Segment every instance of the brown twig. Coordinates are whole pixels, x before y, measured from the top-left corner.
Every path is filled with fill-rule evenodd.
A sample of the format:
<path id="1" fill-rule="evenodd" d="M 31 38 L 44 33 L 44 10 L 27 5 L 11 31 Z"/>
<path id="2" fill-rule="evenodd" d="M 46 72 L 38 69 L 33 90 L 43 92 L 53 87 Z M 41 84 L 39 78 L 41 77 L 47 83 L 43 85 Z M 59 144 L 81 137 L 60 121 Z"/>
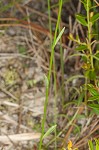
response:
<path id="1" fill-rule="evenodd" d="M 90 138 L 90 134 L 91 136 L 94 132 L 99 130 L 99 125 L 97 125 L 96 128 L 95 128 L 90 132 L 89 133 L 89 134 L 84 137 L 74 145 L 74 149 L 76 147 L 80 147 L 82 142 L 83 144 L 85 140 L 87 141 L 86 138 L 87 140 L 89 136 Z"/>
<path id="2" fill-rule="evenodd" d="M 14 21 L 11 23 L 3 24 L 5 23 L 1 24 L 0 23 L 0 27 L 5 27 L 14 26 L 18 26 L 29 29 L 37 31 L 41 33 L 50 37 L 50 33 L 49 30 L 44 29 L 44 28 L 39 25 L 29 22 L 31 23 L 29 23 L 26 21 L 20 20 L 16 18 L 0 18 L 0 21 Z M 19 23 L 12 23 L 16 21 Z"/>
<path id="3" fill-rule="evenodd" d="M 77 120 L 76 117 L 74 121 L 73 121 L 71 126 L 70 126 L 68 131 L 65 136 L 63 140 L 62 147 L 65 147 L 66 142 L 68 138 L 74 127 L 74 123 L 75 124 Z M 82 107 L 78 108 L 78 114 L 77 112 L 78 115 L 81 114 L 84 108 L 85 107 Z"/>

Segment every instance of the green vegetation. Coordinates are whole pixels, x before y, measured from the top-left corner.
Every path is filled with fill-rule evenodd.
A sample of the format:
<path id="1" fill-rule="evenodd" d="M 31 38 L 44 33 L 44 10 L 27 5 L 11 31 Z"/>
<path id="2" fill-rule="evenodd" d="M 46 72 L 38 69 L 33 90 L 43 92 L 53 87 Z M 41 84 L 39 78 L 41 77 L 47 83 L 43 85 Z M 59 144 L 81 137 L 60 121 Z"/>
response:
<path id="1" fill-rule="evenodd" d="M 94 125 L 94 115 L 96 119 L 99 114 L 99 21 L 99 16 L 98 9 L 99 3 L 95 0 L 80 0 L 82 6 L 83 12 L 75 14 L 75 17 L 71 22 L 77 21 L 77 25 L 79 24 L 83 31 L 85 38 L 82 39 L 80 32 L 78 31 L 74 33 L 68 30 L 69 34 L 65 35 L 66 28 L 64 26 L 65 23 L 62 22 L 62 8 L 65 3 L 68 4 L 71 0 L 59 0 L 54 4 L 52 0 L 47 0 L 48 10 L 48 16 L 42 13 L 42 18 L 49 19 L 49 29 L 48 31 L 34 23 L 38 21 L 35 18 L 33 23 L 29 17 L 33 18 L 32 17 L 27 7 L 25 12 L 25 7 L 16 5 L 21 4 L 23 0 L 18 0 L 16 1 L 12 0 L 2 7 L 3 1 L 0 4 L 0 16 L 3 12 L 7 13 L 10 9 L 13 13 L 12 18 L 9 13 L 9 18 L 4 17 L 8 20 L 6 20 L 1 16 L 1 28 L 2 26 L 2 21 L 5 28 L 6 27 L 13 25 L 17 26 L 18 20 L 13 17 L 16 12 L 14 8 L 18 8 L 21 13 L 22 11 L 23 18 L 19 19 L 19 26 L 29 29 L 32 35 L 32 26 L 35 37 L 32 44 L 32 36 L 29 34 L 30 42 L 27 38 L 27 42 L 30 47 L 30 52 L 27 51 L 27 47 L 20 45 L 17 47 L 20 54 L 20 56 L 24 56 L 27 58 L 41 58 L 41 62 L 43 60 L 42 55 L 39 57 L 42 47 L 40 51 L 36 51 L 35 44 L 39 45 L 44 42 L 41 39 L 43 36 L 37 41 L 39 34 L 39 30 L 43 29 L 45 33 L 50 33 L 49 34 L 43 34 L 51 38 L 50 39 L 50 43 L 46 46 L 50 46 L 50 51 L 48 51 L 49 66 L 47 75 L 44 76 L 44 80 L 40 82 L 47 84 L 46 85 L 45 99 L 44 108 L 44 113 L 42 118 L 33 128 L 34 131 L 41 132 L 41 136 L 38 145 L 38 150 L 49 150 L 51 145 L 54 150 L 79 150 L 85 146 L 91 150 L 99 150 L 99 137 L 90 136 L 98 131 L 99 127 L 97 127 L 98 121 Z M 68 55 L 66 59 L 69 60 L 74 59 L 79 57 L 80 66 L 81 74 L 79 70 L 75 75 L 70 72 L 70 75 L 65 78 L 65 68 L 64 51 L 69 48 L 71 49 L 72 45 L 74 46 L 73 51 Z M 5 73 L 4 79 L 6 86 L 10 87 L 14 85 L 16 80 L 19 76 L 15 69 L 8 69 Z M 52 93 L 54 104 L 54 108 L 51 108 L 53 113 L 53 117 L 52 121 L 46 125 L 47 115 L 48 102 L 50 101 L 49 93 Z M 30 88 L 34 88 L 39 83 L 33 78 L 34 74 L 28 79 L 27 77 L 26 89 Z M 55 52 L 59 49 L 58 53 L 59 57 L 58 62 L 60 66 L 59 71 L 60 77 L 57 82 L 57 62 Z M 67 41 L 72 43 L 70 47 L 66 45 L 63 39 L 66 35 Z M 55 10 L 57 19 L 53 18 L 51 13 L 54 8 Z M 80 79 L 84 80 L 79 85 L 75 86 L 75 82 Z M 24 65 L 28 65 L 25 67 L 31 66 L 34 62 L 30 64 L 29 63 Z M 48 138 L 47 144 L 42 142 Z M 37 13 L 35 16 L 38 15 L 38 9 L 33 11 Z M 60 107 L 59 114 L 57 108 Z M 16 24 L 12 24 L 15 20 Z M 95 130 L 94 130 L 92 126 L 95 126 Z M 53 24 L 56 26 L 53 29 Z M 24 81 L 25 83 L 25 77 L 23 77 Z M 60 102 L 58 104 L 58 97 Z M 68 95 L 69 99 L 65 96 Z M 11 23 L 7 25 L 11 20 Z M 93 116 L 93 118 L 90 122 L 90 120 Z M 31 120 L 30 125 L 32 126 Z M 72 13 L 70 15 L 74 16 Z M 40 33 L 42 36 L 42 31 Z M 86 134 L 86 129 L 88 130 Z M 62 46 L 65 45 L 65 48 Z M 71 139 L 72 136 L 73 142 Z"/>
<path id="2" fill-rule="evenodd" d="M 95 6 L 92 5 L 91 0 L 85 0 L 80 2 L 84 3 L 83 4 L 86 10 L 86 14 L 85 16 L 81 14 L 77 14 L 76 17 L 77 21 L 83 25 L 84 26 L 86 26 L 88 33 L 87 31 L 87 36 L 84 42 L 81 42 L 79 36 L 76 37 L 76 39 L 70 34 L 69 38 L 77 43 L 77 48 L 75 49 L 85 55 L 82 57 L 83 61 L 83 65 L 82 67 L 84 71 L 85 80 L 85 84 L 83 88 L 83 89 L 85 92 L 85 105 L 90 107 L 96 112 L 98 112 L 99 110 L 98 101 L 99 97 L 99 93 L 98 89 L 99 87 L 97 69 L 95 67 L 94 61 L 99 61 L 99 56 L 98 58 L 99 51 L 97 48 L 95 52 L 94 53 L 92 47 L 96 40 L 93 40 L 94 35 L 93 31 L 93 27 L 95 23 L 99 18 L 99 13 L 94 14 L 94 10 L 93 9 Z M 88 90 L 90 94 L 89 98 L 88 96 Z M 92 83 L 93 80 L 93 85 Z"/>
<path id="3" fill-rule="evenodd" d="M 85 15 L 80 14 L 76 14 L 76 18 L 78 22 L 84 26 L 85 26 L 87 33 L 87 35 L 83 43 L 80 39 L 79 35 L 76 35 L 76 39 L 70 32 L 69 37 L 69 39 L 77 43 L 76 50 L 78 53 L 77 55 L 81 56 L 83 58 L 81 58 L 83 62 L 82 69 L 83 67 L 84 76 L 81 77 L 84 78 L 85 78 L 85 82 L 82 86 L 78 100 L 78 102 L 77 107 L 81 107 L 83 103 L 87 109 L 86 108 L 86 113 L 87 117 L 90 109 L 94 112 L 93 113 L 99 114 L 99 84 L 97 70 L 97 66 L 94 64 L 99 64 L 98 62 L 99 60 L 99 51 L 97 48 L 94 53 L 92 46 L 96 43 L 96 40 L 95 35 L 99 33 L 96 30 L 94 35 L 94 26 L 99 18 L 99 13 L 95 13 L 94 8 L 97 7 L 95 3 L 93 4 L 91 0 L 83 0 L 81 1 L 84 6 L 86 13 Z M 55 100 L 56 100 L 56 92 L 57 94 L 56 87 L 56 74 L 55 67 L 54 50 L 55 46 L 60 38 L 60 42 L 61 40 L 61 36 L 64 30 L 64 27 L 63 29 L 60 33 L 57 39 L 56 36 L 58 32 L 58 30 L 60 31 L 59 21 L 60 21 L 62 5 L 62 1 L 60 0 L 59 1 L 59 11 L 58 16 L 55 33 L 54 35 L 54 39 L 53 41 L 51 37 L 51 50 L 52 48 L 50 63 L 49 73 L 47 79 L 47 84 L 48 82 L 46 93 L 46 97 L 44 109 L 44 115 L 42 125 L 42 134 L 39 147 L 39 150 L 41 150 L 42 143 L 44 132 L 44 126 L 46 119 L 46 113 L 48 100 L 48 96 L 50 84 L 51 75 L 52 65 L 54 66 L 54 84 L 55 96 Z M 55 137 L 50 143 L 54 141 L 55 141 L 55 148 L 53 149 L 57 149 L 57 138 L 62 134 L 64 130 L 60 132 L 57 135 L 57 129 L 56 127 L 55 133 Z M 50 14 L 50 0 L 48 0 L 49 21 L 50 29 L 50 33 L 52 33 L 51 27 Z M 77 118 L 78 114 L 78 109 L 77 111 L 70 121 L 69 120 L 69 125 L 73 123 L 73 121 Z M 60 47 L 61 51 L 61 64 L 62 74 L 64 69 L 64 68 L 62 52 L 62 47 Z M 92 143 L 93 142 L 89 141 L 89 149 L 92 150 Z M 96 139 L 96 149 L 97 150 L 98 145 L 97 143 L 98 143 Z M 71 147 L 67 149 L 69 150 L 73 150 Z M 55 118 L 55 122 L 57 119 L 57 115 Z M 57 102 L 55 101 L 55 107 Z M 65 84 L 63 83 L 62 83 L 63 85 Z M 83 101 L 84 98 L 84 103 Z M 77 99 L 76 102 L 77 104 Z"/>

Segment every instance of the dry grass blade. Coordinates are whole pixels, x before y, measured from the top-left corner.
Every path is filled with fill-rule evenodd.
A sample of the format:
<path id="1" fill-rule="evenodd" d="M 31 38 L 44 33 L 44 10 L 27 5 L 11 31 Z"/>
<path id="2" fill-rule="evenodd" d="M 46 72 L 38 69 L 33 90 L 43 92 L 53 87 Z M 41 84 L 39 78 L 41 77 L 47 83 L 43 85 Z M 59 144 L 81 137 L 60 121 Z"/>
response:
<path id="1" fill-rule="evenodd" d="M 78 147 L 79 148 L 80 147 L 88 142 L 88 140 L 87 139 L 94 133 L 99 130 L 99 125 L 98 125 L 90 132 L 89 133 L 89 134 L 85 136 L 73 146 L 75 147 L 73 148 Z M 98 135 L 98 137 L 99 137 L 99 136 Z"/>
<path id="2" fill-rule="evenodd" d="M 98 6 L 99 6 L 99 2 L 95 0 L 94 1 L 97 5 Z"/>
<path id="3" fill-rule="evenodd" d="M 0 114 L 0 119 L 1 119 L 7 122 L 8 123 L 9 123 L 16 126 L 17 124 L 18 126 L 18 123 L 6 114 L 3 114 L 1 111 Z M 29 128 L 21 124 L 20 127 L 23 129 L 27 129 L 25 130 L 31 131 Z"/>
<path id="4" fill-rule="evenodd" d="M 73 124 L 69 127 L 68 131 L 65 136 L 63 140 L 62 146 L 65 147 L 66 142 L 68 138 L 74 127 L 75 122 L 76 124 L 77 119 L 75 117 L 75 120 L 71 123 Z M 78 111 L 77 115 L 81 114 L 83 112 L 84 108 L 85 107 L 81 107 L 77 109 L 79 110 Z"/>
<path id="5" fill-rule="evenodd" d="M 22 133 L 24 134 L 19 134 L 9 135 L 5 136 L 7 135 L 1 136 L 0 137 L 0 142 L 6 144 L 8 144 L 12 142 L 10 141 L 15 142 L 24 141 L 31 140 L 35 140 L 39 139 L 41 134 L 39 133 Z"/>
<path id="6" fill-rule="evenodd" d="M 0 86 L 0 90 L 10 97 L 17 101 L 18 101 L 18 98 L 16 97 L 5 89 L 1 87 Z"/>

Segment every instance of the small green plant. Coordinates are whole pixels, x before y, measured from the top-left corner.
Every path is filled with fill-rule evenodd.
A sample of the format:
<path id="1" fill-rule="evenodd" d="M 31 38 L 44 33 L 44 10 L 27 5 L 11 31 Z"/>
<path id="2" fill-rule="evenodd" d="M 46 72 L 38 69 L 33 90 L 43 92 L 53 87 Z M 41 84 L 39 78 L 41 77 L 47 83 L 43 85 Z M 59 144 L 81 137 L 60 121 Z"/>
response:
<path id="1" fill-rule="evenodd" d="M 95 143 L 91 142 L 93 141 L 91 140 L 88 141 L 89 150 L 99 150 L 99 140 L 97 139 L 95 139 Z"/>
<path id="2" fill-rule="evenodd" d="M 57 125 L 53 125 L 55 126 L 51 126 L 48 130 L 43 136 L 43 139 L 47 137 L 53 132 L 55 131 Z"/>
<path id="3" fill-rule="evenodd" d="M 95 49 L 94 51 L 93 46 L 96 42 L 96 40 L 94 40 L 95 33 L 94 32 L 94 28 L 93 30 L 94 25 L 99 18 L 99 13 L 94 14 L 94 8 L 98 6 L 94 5 L 93 4 L 91 0 L 81 0 L 81 1 L 83 4 L 86 11 L 86 15 L 78 14 L 76 14 L 76 18 L 78 22 L 87 28 L 87 35 L 85 40 L 84 38 L 84 42 L 81 41 L 79 35 L 76 36 L 76 40 L 70 32 L 69 39 L 70 39 L 78 44 L 77 45 L 76 49 L 82 56 L 83 63 L 82 65 L 83 71 L 84 69 L 85 83 L 84 88 L 83 88 L 85 92 L 85 104 L 89 106 L 91 108 L 95 109 L 95 111 L 99 111 L 99 105 L 98 107 L 99 97 L 99 85 L 95 82 L 98 82 L 97 70 L 95 65 L 96 64 L 94 63 L 99 61 L 99 50 L 97 49 Z M 97 104 L 96 102 L 97 100 Z"/>
<path id="4" fill-rule="evenodd" d="M 81 56 L 82 56 L 83 63 L 82 67 L 84 71 L 84 76 L 80 76 L 80 77 L 85 79 L 85 84 L 83 87 L 82 93 L 79 95 L 83 95 L 80 97 L 79 96 L 78 106 L 80 105 L 83 100 L 83 96 L 85 100 L 85 104 L 95 111 L 96 113 L 99 109 L 99 107 L 97 103 L 99 94 L 98 93 L 98 88 L 97 89 L 96 86 L 98 87 L 98 84 L 97 80 L 98 80 L 97 76 L 97 72 L 96 67 L 94 61 L 99 61 L 99 51 L 97 50 L 94 51 L 93 49 L 93 45 L 94 45 L 96 41 L 94 38 L 95 35 L 93 31 L 94 31 L 93 28 L 95 23 L 99 18 L 99 13 L 95 14 L 94 13 L 94 7 L 91 0 L 81 0 L 84 6 L 86 11 L 86 15 L 78 14 L 76 16 L 77 21 L 87 28 L 87 35 L 85 40 L 84 41 L 84 42 L 81 41 L 79 35 L 76 36 L 76 40 L 71 33 L 69 36 L 70 40 L 71 40 L 77 43 L 76 51 L 78 51 L 80 55 Z M 43 139 L 44 135 L 44 130 L 46 118 L 46 113 L 48 100 L 48 96 L 50 84 L 51 74 L 52 70 L 52 66 L 53 66 L 54 72 L 54 90 L 56 94 L 56 74 L 55 67 L 54 50 L 55 46 L 60 39 L 60 44 L 61 42 L 61 37 L 64 31 L 64 27 L 61 31 L 59 25 L 60 17 L 62 6 L 62 1 L 60 0 L 59 11 L 55 32 L 53 41 L 51 36 L 51 51 L 50 64 L 48 76 L 45 77 L 46 83 L 46 96 L 44 108 L 44 114 L 42 122 L 42 134 L 40 140 L 39 146 L 39 150 L 43 149 L 42 148 Z M 54 141 L 55 141 L 55 150 L 57 147 L 56 148 L 56 143 L 57 137 L 59 137 L 63 131 L 61 132 L 57 135 L 56 132 L 56 128 L 54 129 L 55 133 L 55 138 L 50 141 L 50 143 Z M 52 33 L 50 17 L 50 0 L 48 0 L 49 19 L 50 33 Z M 68 125 L 69 126 L 77 116 L 78 114 L 78 109 L 77 111 L 71 120 Z M 77 150 L 77 148 L 75 149 L 72 148 L 72 143 L 69 143 L 68 148 L 68 150 Z M 63 62 L 61 60 L 61 65 L 63 75 L 64 74 L 63 70 L 64 70 Z M 63 58 L 63 55 L 61 50 L 60 55 L 61 53 L 61 58 Z M 60 31 L 59 35 L 57 38 L 58 30 Z M 50 133 L 50 130 L 47 132 Z M 63 149 L 64 150 L 65 150 L 64 146 Z M 52 126 L 51 131 L 53 128 Z M 93 101 L 91 100 L 94 99 Z M 96 107 L 94 106 L 97 105 Z"/>
<path id="5" fill-rule="evenodd" d="M 26 52 L 26 47 L 21 45 L 19 45 L 18 48 L 20 54 L 25 54 Z"/>
<path id="6" fill-rule="evenodd" d="M 6 85 L 11 85 L 15 83 L 18 77 L 18 76 L 17 72 L 13 69 L 14 70 L 7 70 L 5 73 L 4 77 Z"/>
<path id="7" fill-rule="evenodd" d="M 90 95 L 88 99 L 88 104 L 89 108 L 91 108 L 95 114 L 99 115 L 99 82 L 95 85 L 89 84 L 87 85 L 88 89 Z"/>

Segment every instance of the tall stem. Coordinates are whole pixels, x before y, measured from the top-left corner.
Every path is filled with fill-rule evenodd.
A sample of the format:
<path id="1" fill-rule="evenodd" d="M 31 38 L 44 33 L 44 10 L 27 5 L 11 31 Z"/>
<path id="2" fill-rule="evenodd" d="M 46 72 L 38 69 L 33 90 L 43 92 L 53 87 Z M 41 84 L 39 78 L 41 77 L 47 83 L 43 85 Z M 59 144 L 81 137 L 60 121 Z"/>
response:
<path id="1" fill-rule="evenodd" d="M 55 43 L 57 36 L 59 26 L 61 14 L 62 6 L 62 0 L 60 0 L 59 11 L 56 25 L 54 37 L 53 42 L 52 44 L 52 36 L 51 39 L 51 51 L 50 62 L 49 66 L 48 79 L 48 86 L 46 88 L 46 96 L 44 106 L 44 113 L 42 123 L 42 131 L 40 139 L 39 148 L 39 150 L 43 149 L 42 148 L 43 137 L 45 129 L 46 114 L 47 110 L 48 98 L 49 94 L 50 82 L 52 70 L 53 63 L 54 57 L 54 46 L 53 46 Z M 50 0 L 48 0 L 48 5 L 49 19 L 49 23 L 50 33 L 52 33 L 51 25 L 50 14 L 50 9 L 51 11 L 50 6 Z M 55 77 L 55 74 L 54 75 Z"/>
<path id="2" fill-rule="evenodd" d="M 90 10 L 89 6 L 90 4 L 90 0 L 87 0 L 87 15 L 88 29 L 88 48 L 90 53 L 90 57 L 91 67 L 92 71 L 94 69 L 93 60 L 92 52 L 91 43 L 91 33 L 92 23 L 90 21 Z"/>

